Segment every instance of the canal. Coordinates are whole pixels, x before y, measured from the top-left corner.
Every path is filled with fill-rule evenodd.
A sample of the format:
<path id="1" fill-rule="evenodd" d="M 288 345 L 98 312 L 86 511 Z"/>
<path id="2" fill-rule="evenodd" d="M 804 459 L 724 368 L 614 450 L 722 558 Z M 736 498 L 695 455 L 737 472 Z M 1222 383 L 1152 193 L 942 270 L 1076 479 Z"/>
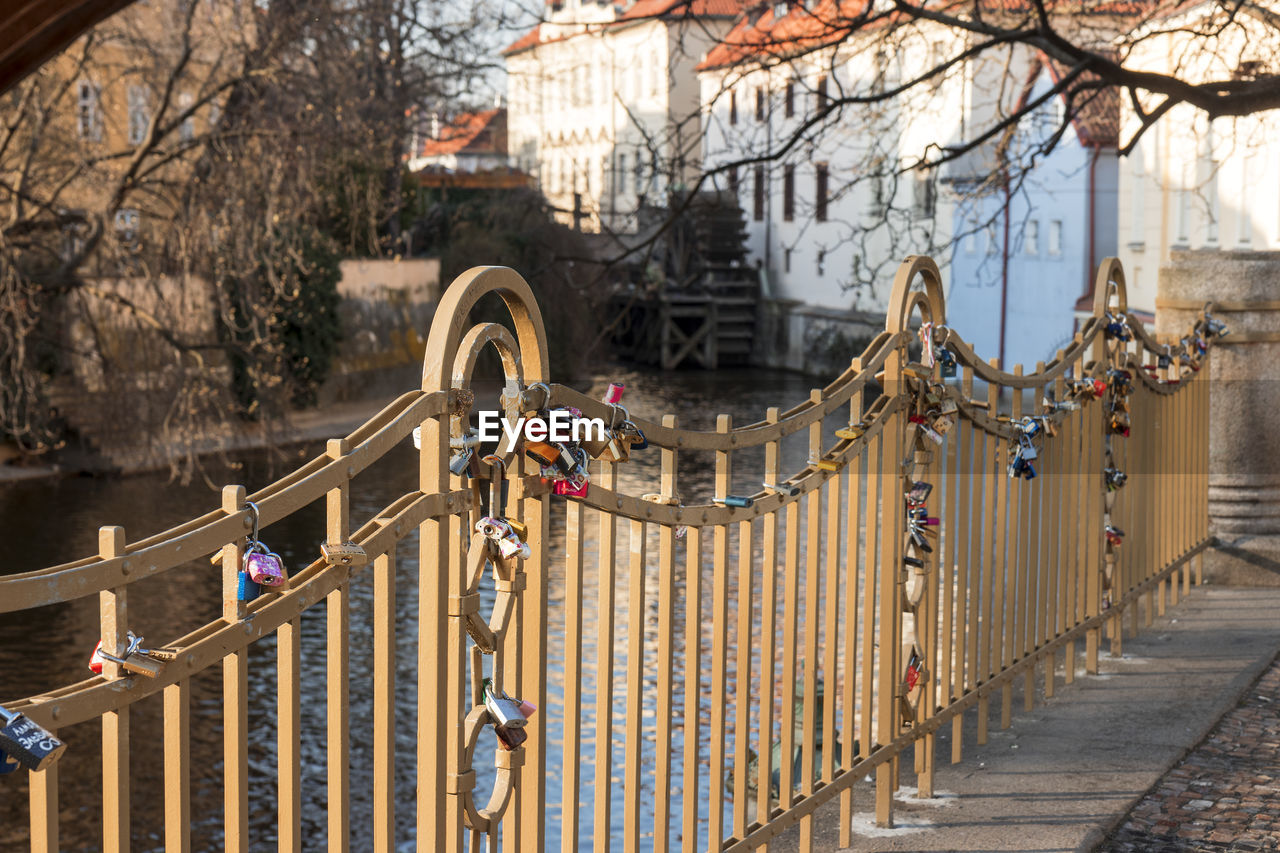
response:
<path id="1" fill-rule="evenodd" d="M 131 543 L 219 507 L 221 497 L 209 484 L 179 486 L 151 474 L 119 477 L 79 477 L 0 485 L 1 574 L 19 573 L 95 554 L 99 525 L 122 524 Z M 677 415 L 683 428 L 712 429 L 717 413 L 729 413 L 737 426 L 761 420 L 768 405 L 786 409 L 807 399 L 811 382 L 795 374 L 764 370 L 659 373 L 623 369 L 577 385 L 598 398 L 610 380 L 627 383 L 625 403 L 634 416 L 657 420 L 666 412 Z M 0 703 L 74 683 L 90 675 L 85 665 L 99 635 L 97 597 L 0 617 Z M 413 850 L 415 825 L 418 542 L 414 534 L 398 549 L 397 740 L 397 839 L 402 849 Z M 153 645 L 162 645 L 220 616 L 221 570 L 205 558 L 129 588 L 130 625 Z M 371 733 L 372 685 L 372 580 L 368 571 L 351 583 L 352 850 L 372 848 Z M 302 615 L 303 781 L 304 850 L 325 848 L 325 612 L 317 605 Z M 276 684 L 275 639 L 271 635 L 250 648 L 250 850 L 275 846 Z M 193 850 L 222 848 L 222 717 L 220 668 L 193 677 L 191 719 Z M 60 731 L 69 747 L 60 764 L 60 823 L 63 849 L 90 850 L 101 848 L 100 725 L 94 721 Z M 549 646 L 548 724 L 548 849 L 559 849 L 564 671 L 564 517 L 562 500 L 555 498 L 552 519 Z M 133 837 L 136 850 L 163 849 L 162 704 L 158 695 L 138 703 L 131 714 Z M 566 798 L 579 810 L 580 847 L 588 847 L 593 833 L 595 662 L 598 658 L 596 524 L 588 513 L 583 592 L 582 772 L 580 790 Z M 627 613 L 626 524 L 619 524 L 616 608 L 612 795 L 614 837 L 622 832 L 621 782 L 628 636 L 631 630 L 645 630 L 647 650 L 656 646 L 656 614 Z M 355 480 L 352 491 L 353 529 L 417 485 L 417 463 L 408 440 Z M 262 539 L 295 571 L 317 558 L 324 531 L 323 500 L 264 530 Z M 241 482 L 252 492 L 323 450 L 314 446 L 240 458 L 210 473 L 215 486 Z M 27 832 L 25 773 L 0 777 L 0 850 L 24 849 Z M 689 504 L 710 501 L 714 470 L 713 454 L 681 453 L 678 491 Z M 658 491 L 659 451 L 638 451 L 619 470 L 620 489 L 630 494 Z M 762 448 L 734 453 L 733 492 L 757 491 L 764 469 Z M 652 809 L 655 709 L 650 698 L 644 708 L 646 808 Z M 807 451 L 803 432 L 783 442 L 783 472 L 804 467 Z M 477 757 L 477 800 L 487 800 L 493 767 L 484 748 Z M 710 628 L 710 558 L 704 560 L 702 623 Z M 645 654 L 645 695 L 652 697 L 657 677 L 656 655 Z M 682 749 L 678 725 L 671 751 L 678 781 Z M 826 445 L 846 414 L 836 413 L 824 429 Z M 675 793 L 671 838 L 679 838 L 679 793 Z M 676 673 L 675 709 L 684 707 L 682 673 Z M 649 565 L 648 590 L 657 589 L 656 565 Z M 674 624 L 686 621 L 680 595 Z M 649 530 L 651 553 L 656 553 L 656 529 Z"/>

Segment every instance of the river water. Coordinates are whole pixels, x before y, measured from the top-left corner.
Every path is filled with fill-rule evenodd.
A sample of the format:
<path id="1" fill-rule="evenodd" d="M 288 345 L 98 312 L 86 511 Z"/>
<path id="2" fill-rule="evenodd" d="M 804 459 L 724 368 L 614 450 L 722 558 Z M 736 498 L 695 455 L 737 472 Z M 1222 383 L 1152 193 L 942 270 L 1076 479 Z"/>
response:
<path id="1" fill-rule="evenodd" d="M 206 485 L 178 486 L 159 474 L 126 477 L 72 478 L 0 486 L 4 574 L 27 571 L 95 554 L 99 525 L 123 524 L 130 543 L 218 507 L 220 496 Z M 766 370 L 668 373 L 621 370 L 595 379 L 586 390 L 597 397 L 609 381 L 624 380 L 631 414 L 649 419 L 676 413 L 683 428 L 712 429 L 717 413 L 729 413 L 739 425 L 759 420 L 769 405 L 785 410 L 807 398 L 810 382 L 794 374 Z M 86 662 L 99 634 L 96 596 L 0 618 L 0 701 L 31 695 L 87 678 Z M 649 558 L 647 614 L 637 618 L 627 612 L 628 524 L 619 523 L 614 686 L 613 835 L 621 849 L 624 686 L 629 631 L 645 631 L 643 728 L 650 743 L 644 754 L 644 809 L 652 810 L 656 662 L 656 558 Z M 414 534 L 398 550 L 397 839 L 402 849 L 414 849 L 418 548 Z M 129 625 L 159 646 L 220 615 L 220 570 L 204 559 L 129 588 Z M 352 850 L 370 849 L 372 837 L 371 727 L 372 583 L 368 571 L 351 586 Z M 304 850 L 325 848 L 325 608 L 313 607 L 302 615 L 303 781 Z M 220 667 L 192 679 L 191 725 L 193 850 L 222 848 L 222 740 Z M 275 845 L 275 641 L 273 635 L 250 647 L 250 850 Z M 69 746 L 60 763 L 60 828 L 64 850 L 92 850 L 101 848 L 100 725 L 94 721 L 60 731 Z M 552 517 L 549 647 L 548 724 L 548 849 L 559 848 L 564 672 L 564 512 L 558 499 Z M 137 703 L 131 714 L 132 831 L 136 850 L 162 850 L 163 804 L 160 696 Z M 584 553 L 582 775 L 578 792 L 567 797 L 580 813 L 580 846 L 587 847 L 593 830 L 595 661 L 598 657 L 596 522 L 588 512 Z M 353 528 L 417 485 L 413 447 L 407 441 L 358 478 L 352 490 Z M 295 569 L 316 558 L 324 531 L 323 500 L 264 530 L 263 540 Z M 323 450 L 315 445 L 278 454 L 248 456 L 210 475 L 219 483 L 243 483 L 251 492 Z M 27 789 L 25 772 L 0 777 L 0 850 L 24 849 L 27 836 Z M 688 503 L 711 498 L 714 463 L 711 454 L 681 453 L 679 490 Z M 638 451 L 619 471 L 620 489 L 629 494 L 657 491 L 659 452 Z M 733 492 L 756 491 L 764 465 L 761 449 L 734 455 Z M 783 471 L 802 468 L 807 453 L 803 432 L 783 442 Z M 491 762 L 477 757 L 477 798 L 482 804 L 491 785 Z M 710 554 L 704 560 L 703 622 L 710 625 Z M 672 745 L 673 780 L 680 781 L 682 747 L 678 724 Z M 671 838 L 678 838 L 680 793 L 674 791 Z M 675 708 L 683 707 L 682 666 L 676 670 Z M 825 429 L 826 438 L 846 417 L 838 412 Z M 677 602 L 675 625 L 684 625 L 683 598 Z M 650 524 L 650 554 L 656 554 L 656 530 Z M 683 660 L 682 638 L 674 651 Z"/>

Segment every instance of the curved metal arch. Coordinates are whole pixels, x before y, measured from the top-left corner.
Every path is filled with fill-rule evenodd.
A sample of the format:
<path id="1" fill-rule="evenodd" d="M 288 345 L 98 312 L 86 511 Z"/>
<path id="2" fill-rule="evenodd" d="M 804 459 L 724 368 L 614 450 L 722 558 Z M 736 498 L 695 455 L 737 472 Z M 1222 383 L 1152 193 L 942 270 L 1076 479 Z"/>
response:
<path id="1" fill-rule="evenodd" d="M 526 380 L 532 382 L 546 382 L 549 371 L 548 349 L 544 322 L 536 299 L 528 283 L 514 270 L 507 267 L 489 266 L 471 268 L 457 277 L 445 292 L 437 308 L 426 345 L 423 368 L 422 389 L 429 391 L 446 390 L 450 385 L 455 356 L 459 349 L 471 309 L 487 293 L 498 293 L 511 315 Z"/>
<path id="2" fill-rule="evenodd" d="M 1117 301 L 1116 310 L 1120 313 L 1127 313 L 1128 309 L 1126 280 L 1122 264 L 1117 257 L 1112 256 L 1102 259 L 1095 279 L 1094 296 L 1094 314 L 1099 317 L 1103 316 L 1107 313 L 1111 293 L 1115 292 Z"/>
<path id="3" fill-rule="evenodd" d="M 893 334 L 908 330 L 911 313 L 916 306 L 920 307 L 925 322 L 944 324 L 946 319 L 945 298 L 942 288 L 940 271 L 933 259 L 927 256 L 914 255 L 906 258 L 899 266 L 889 301 L 886 316 L 886 330 Z M 912 287 L 917 274 L 924 280 L 923 298 Z"/>

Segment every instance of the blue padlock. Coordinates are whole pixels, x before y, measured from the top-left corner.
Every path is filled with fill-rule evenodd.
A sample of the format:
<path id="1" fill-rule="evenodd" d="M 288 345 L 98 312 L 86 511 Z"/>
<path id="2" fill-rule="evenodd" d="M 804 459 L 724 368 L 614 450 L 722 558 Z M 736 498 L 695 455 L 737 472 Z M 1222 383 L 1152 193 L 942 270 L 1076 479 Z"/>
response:
<path id="1" fill-rule="evenodd" d="M 259 584 L 252 580 L 247 571 L 239 571 L 238 576 L 237 600 L 243 602 L 250 602 L 257 598 L 260 592 L 260 588 Z"/>

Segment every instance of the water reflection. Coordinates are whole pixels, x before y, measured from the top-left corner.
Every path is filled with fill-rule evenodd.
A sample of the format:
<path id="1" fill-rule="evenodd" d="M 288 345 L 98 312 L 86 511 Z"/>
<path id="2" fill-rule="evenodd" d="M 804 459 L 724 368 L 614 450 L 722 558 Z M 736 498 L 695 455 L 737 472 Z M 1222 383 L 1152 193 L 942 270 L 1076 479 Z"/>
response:
<path id="1" fill-rule="evenodd" d="M 618 523 L 612 673 L 599 672 L 599 525 L 595 512 L 583 513 L 582 641 L 579 791 L 568 798 L 578 811 L 580 847 L 591 846 L 595 781 L 596 691 L 609 677 L 613 719 L 610 776 L 613 806 L 610 833 L 621 847 L 626 715 L 639 712 L 646 740 L 640 765 L 642 819 L 647 846 L 651 838 L 655 775 L 659 672 L 670 671 L 672 678 L 671 839 L 679 839 L 683 777 L 683 728 L 686 603 L 689 586 L 684 545 L 676 550 L 672 623 L 677 628 L 670 661 L 659 660 L 658 527 L 646 525 L 645 612 L 629 613 L 631 524 Z M 178 488 L 159 476 L 18 483 L 0 489 L 5 573 L 23 572 L 95 553 L 98 525 L 122 524 L 131 542 L 218 507 L 219 495 L 201 487 Z M 627 382 L 626 403 L 633 415 L 653 420 L 673 412 L 683 428 L 712 429 L 717 413 L 729 413 L 739 425 L 762 419 L 766 406 L 789 408 L 806 398 L 810 385 L 794 374 L 756 370 L 710 374 L 627 371 L 599 377 L 588 392 L 598 397 L 610 380 Z M 86 662 L 98 635 L 98 602 L 92 597 L 0 619 L 0 699 L 31 695 L 87 678 Z M 414 849 L 418 545 L 415 533 L 400 543 L 397 565 L 397 838 L 404 849 Z M 303 849 L 323 849 L 326 837 L 325 612 L 319 605 L 301 614 Z M 372 846 L 372 772 L 371 737 L 372 683 L 372 585 L 368 571 L 351 585 L 351 808 L 353 849 Z M 130 587 L 130 627 L 159 645 L 221 615 L 221 571 L 204 559 Z M 250 648 L 250 849 L 264 849 L 276 841 L 276 637 L 270 636 Z M 222 846 L 222 715 L 220 674 L 216 668 L 191 679 L 192 849 L 216 849 Z M 548 849 L 560 847 L 566 637 L 565 506 L 556 499 L 552 517 L 548 667 L 547 748 Z M 64 849 L 97 849 L 101 846 L 100 727 L 94 722 L 64 729 L 60 735 L 71 745 L 60 765 L 61 838 Z M 131 713 L 133 834 L 138 850 L 162 849 L 161 699 L 158 695 L 135 705 Z M 360 476 L 352 489 L 353 529 L 416 485 L 417 464 L 408 441 Z M 295 569 L 317 557 L 323 533 L 323 503 L 318 502 L 263 531 L 263 539 Z M 711 692 L 712 536 L 702 536 L 697 691 L 703 697 Z M 26 775 L 0 778 L 0 849 L 20 847 L 27 837 Z M 759 690 L 759 588 L 748 651 L 752 681 L 738 685 L 736 606 L 725 614 L 729 628 L 726 675 L 731 704 L 738 690 Z M 712 496 L 715 462 L 711 453 L 680 453 L 678 490 L 687 502 L 705 502 Z M 635 495 L 658 490 L 659 452 L 639 451 L 619 471 L 619 491 Z M 753 493 L 763 477 L 763 449 L 735 452 L 731 492 Z M 224 480 L 259 489 L 282 471 L 250 458 L 242 470 L 225 472 Z M 700 701 L 701 763 L 698 798 L 704 811 L 710 795 L 708 737 L 712 709 Z M 639 631 L 643 637 L 642 702 L 626 695 L 631 639 Z M 477 799 L 483 802 L 492 786 L 491 734 L 484 733 L 477 754 Z M 783 441 L 782 471 L 800 469 L 809 453 L 803 432 Z M 761 539 L 758 522 L 751 537 L 757 587 L 760 582 Z M 737 601 L 736 560 L 723 582 Z M 829 446 L 832 429 L 847 419 L 837 412 L 823 431 Z M 288 468 L 321 451 L 310 447 L 288 463 Z M 726 754 L 732 759 L 734 744 L 726 736 Z M 778 589 L 779 629 L 783 590 Z"/>

